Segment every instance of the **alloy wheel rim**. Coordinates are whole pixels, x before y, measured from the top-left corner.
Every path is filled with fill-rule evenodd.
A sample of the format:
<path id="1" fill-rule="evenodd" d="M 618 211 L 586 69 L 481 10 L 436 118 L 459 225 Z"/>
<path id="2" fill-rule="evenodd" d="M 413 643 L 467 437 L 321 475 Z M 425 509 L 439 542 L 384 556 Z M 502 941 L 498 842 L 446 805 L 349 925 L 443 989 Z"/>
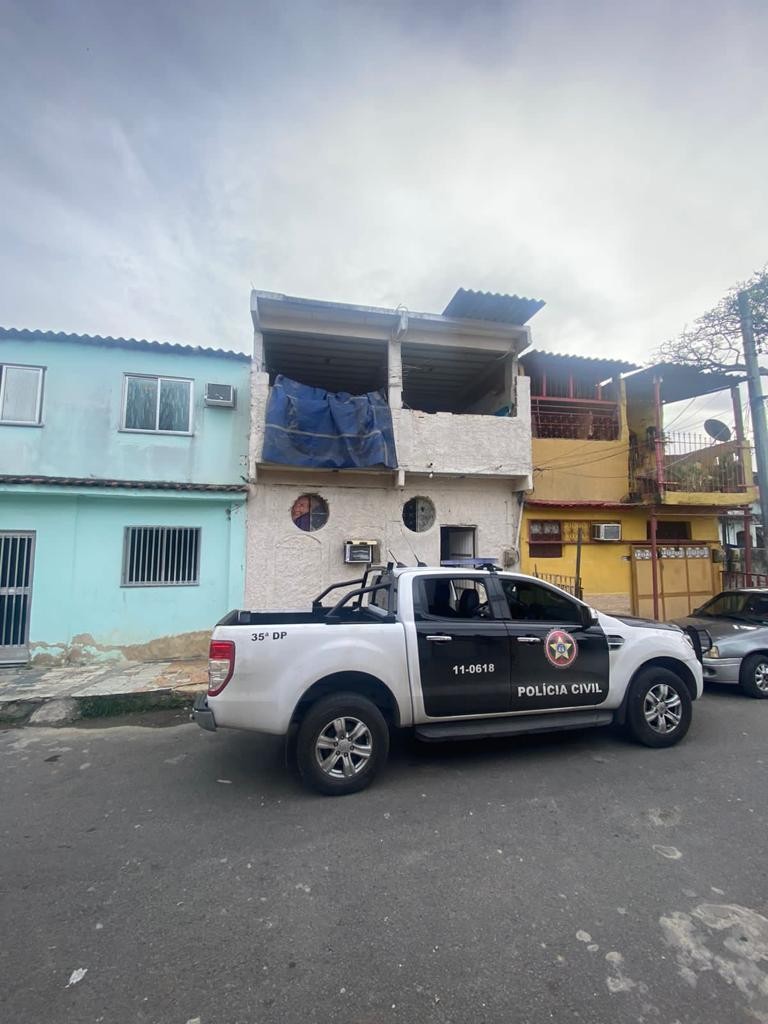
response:
<path id="1" fill-rule="evenodd" d="M 667 683 L 659 683 L 654 685 L 647 691 L 644 701 L 644 714 L 647 724 L 656 732 L 660 734 L 667 734 L 674 731 L 679 726 L 682 716 L 682 702 L 679 693 Z M 768 666 L 766 666 L 767 678 L 768 684 Z"/>
<path id="2" fill-rule="evenodd" d="M 345 716 L 332 719 L 319 731 L 315 745 L 315 755 L 318 765 L 325 774 L 333 778 L 351 778 L 363 771 L 368 763 L 373 751 L 373 738 L 370 728 L 361 720 L 354 717 Z"/>
<path id="3" fill-rule="evenodd" d="M 754 675 L 754 681 L 756 686 L 761 692 L 768 693 L 768 663 L 760 662 L 756 667 Z"/>

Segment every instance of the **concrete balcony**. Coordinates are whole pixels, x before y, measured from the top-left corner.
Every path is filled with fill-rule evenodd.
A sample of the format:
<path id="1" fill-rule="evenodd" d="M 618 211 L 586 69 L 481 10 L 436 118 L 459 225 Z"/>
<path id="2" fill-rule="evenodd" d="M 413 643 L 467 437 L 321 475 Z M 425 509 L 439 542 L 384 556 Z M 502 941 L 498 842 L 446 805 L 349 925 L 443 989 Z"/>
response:
<path id="1" fill-rule="evenodd" d="M 499 416 L 434 413 L 403 409 L 393 411 L 393 415 L 399 467 L 407 473 L 446 475 L 531 478 L 531 451 L 530 420 L 521 416 Z M 529 481 L 521 486 L 530 487 Z"/>
<path id="2" fill-rule="evenodd" d="M 715 444 L 708 437 L 678 432 L 665 432 L 658 446 L 662 463 L 658 473 L 656 446 L 652 441 L 638 446 L 631 453 L 633 489 L 640 497 L 658 499 L 669 505 L 743 506 L 750 504 L 757 499 L 757 489 L 752 482 L 752 452 L 749 445 L 735 440 Z"/>
<path id="3" fill-rule="evenodd" d="M 412 409 L 392 409 L 392 418 L 399 469 L 408 474 L 517 478 L 519 488 L 530 489 L 532 468 L 529 385 L 528 378 L 521 377 L 516 380 L 517 407 L 515 415 L 456 414 L 445 412 L 430 413 Z M 253 470 L 267 469 L 296 471 L 296 467 L 264 463 L 262 456 L 267 405 L 270 391 L 267 374 L 254 372 L 252 383 L 252 402 L 251 457 Z M 343 474 L 384 474 L 392 471 L 381 467 L 336 470 Z"/>

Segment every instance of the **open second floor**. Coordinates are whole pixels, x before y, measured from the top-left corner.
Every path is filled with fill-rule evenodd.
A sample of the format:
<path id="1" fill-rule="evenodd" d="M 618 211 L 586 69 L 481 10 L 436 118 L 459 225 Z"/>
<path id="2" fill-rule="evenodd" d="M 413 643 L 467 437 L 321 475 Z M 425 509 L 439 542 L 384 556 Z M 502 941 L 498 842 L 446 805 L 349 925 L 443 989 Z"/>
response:
<path id="1" fill-rule="evenodd" d="M 251 414 L 252 428 L 251 455 L 253 472 L 281 464 L 354 472 L 359 470 L 449 476 L 516 478 L 521 489 L 530 486 L 531 458 L 529 382 L 519 374 L 518 354 L 530 344 L 529 318 L 543 305 L 541 301 L 459 290 L 441 314 L 414 313 L 402 307 L 390 309 L 305 299 L 258 291 L 252 292 L 251 309 L 255 332 Z"/>
<path id="2" fill-rule="evenodd" d="M 531 383 L 532 441 L 536 499 L 639 504 L 742 506 L 754 500 L 751 446 L 744 433 L 737 377 L 720 373 L 705 373 L 691 366 L 664 363 L 642 368 L 624 361 L 532 351 L 523 355 L 520 362 Z M 666 407 L 729 390 L 733 401 L 733 426 L 703 418 L 701 429 L 690 431 L 673 430 L 679 413 L 665 419 Z"/>
<path id="3" fill-rule="evenodd" d="M 207 486 L 242 485 L 248 473 L 249 387 L 249 355 L 132 339 L 119 339 L 0 328 L 0 482 L 43 483 L 50 481 L 120 481 Z"/>

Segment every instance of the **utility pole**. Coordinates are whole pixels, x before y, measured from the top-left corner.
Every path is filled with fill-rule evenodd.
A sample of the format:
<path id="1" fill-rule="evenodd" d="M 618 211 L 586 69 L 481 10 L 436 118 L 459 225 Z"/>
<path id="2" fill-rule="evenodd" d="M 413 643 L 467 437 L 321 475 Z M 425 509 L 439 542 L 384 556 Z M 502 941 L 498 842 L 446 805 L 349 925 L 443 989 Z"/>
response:
<path id="1" fill-rule="evenodd" d="M 758 482 L 763 530 L 764 552 L 768 560 L 768 426 L 766 422 L 765 399 L 763 393 L 748 291 L 740 291 L 737 295 L 740 323 L 747 374 L 748 393 L 753 425 Z"/>

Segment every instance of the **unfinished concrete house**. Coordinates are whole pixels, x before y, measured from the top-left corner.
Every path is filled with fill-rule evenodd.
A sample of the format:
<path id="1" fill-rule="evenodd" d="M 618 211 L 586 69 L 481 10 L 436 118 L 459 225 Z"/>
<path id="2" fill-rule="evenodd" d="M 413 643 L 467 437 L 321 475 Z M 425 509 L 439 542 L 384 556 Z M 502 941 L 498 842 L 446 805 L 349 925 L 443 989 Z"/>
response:
<path id="1" fill-rule="evenodd" d="M 396 560 L 431 564 L 471 557 L 491 559 L 506 567 L 518 565 L 522 493 L 532 485 L 529 380 L 518 374 L 518 355 L 530 343 L 528 320 L 544 304 L 538 300 L 458 290 L 441 315 L 306 299 L 259 291 L 250 294 L 254 337 L 251 408 L 250 475 L 247 534 L 246 602 L 254 609 L 301 606 L 332 581 L 361 576 L 366 564 Z"/>

